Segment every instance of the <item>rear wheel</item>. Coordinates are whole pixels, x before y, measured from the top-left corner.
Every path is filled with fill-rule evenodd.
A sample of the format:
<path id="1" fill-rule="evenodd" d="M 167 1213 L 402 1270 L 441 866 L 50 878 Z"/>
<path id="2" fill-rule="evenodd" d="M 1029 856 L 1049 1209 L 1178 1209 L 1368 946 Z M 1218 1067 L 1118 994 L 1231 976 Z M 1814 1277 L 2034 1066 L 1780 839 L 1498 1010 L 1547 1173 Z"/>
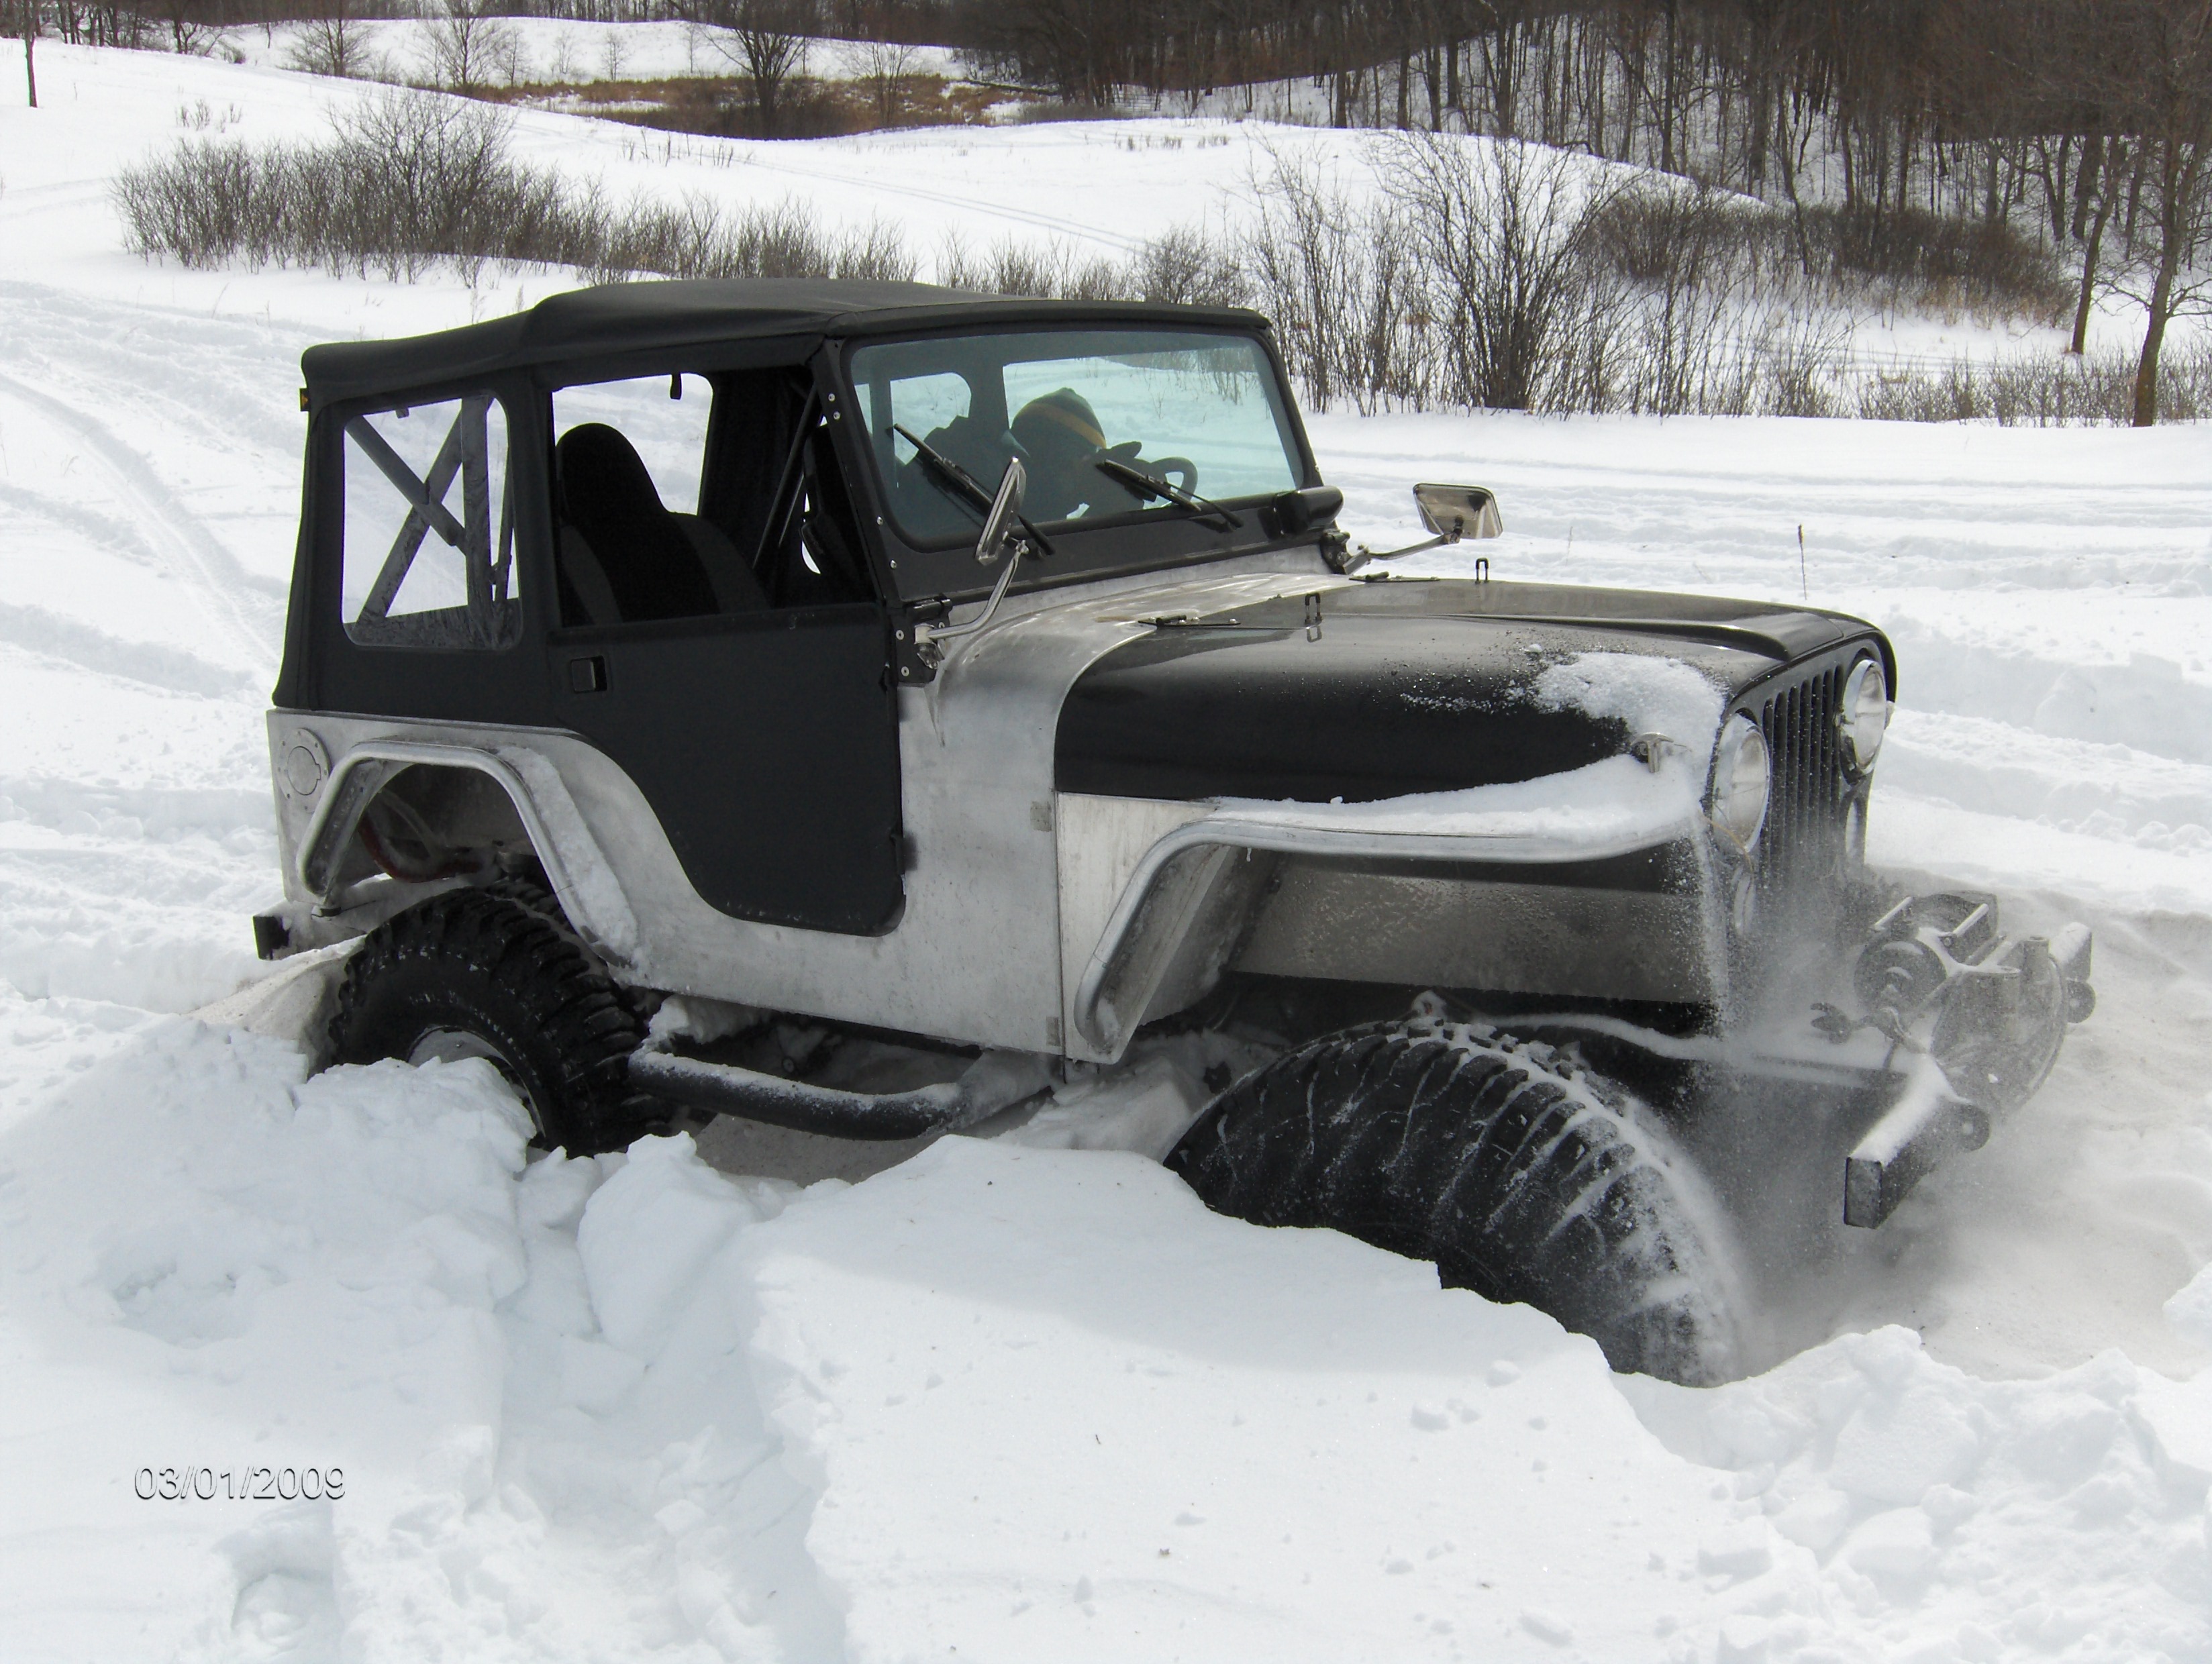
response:
<path id="1" fill-rule="evenodd" d="M 1613 1368 L 1695 1384 L 1728 1379 L 1740 1371 L 1733 1281 L 1718 1221 L 1698 1178 L 1651 1114 L 1621 1090 L 1541 1045 L 1526 1044 L 1483 1026 L 1419 1017 L 1334 1035 L 1285 1054 L 1229 1089 L 1188 1131 L 1167 1161 L 1216 1210 L 1263 1224 L 1334 1228 L 1388 1249 L 1434 1261 L 1446 1286 L 1470 1287 L 1494 1300 L 1528 1303 L 1599 1342 Z"/>
<path id="2" fill-rule="evenodd" d="M 530 1108 L 540 1143 L 581 1154 L 622 1147 L 653 1125 L 658 1106 L 627 1080 L 627 1058 L 644 1039 L 641 1026 L 611 981 L 576 942 L 541 913 L 514 897 L 463 889 L 441 895 L 402 913 L 373 932 L 348 961 L 330 1024 L 331 1052 L 337 1063 L 363 1063 L 392 1057 L 412 1063 L 480 1057 L 495 1064 Z"/>

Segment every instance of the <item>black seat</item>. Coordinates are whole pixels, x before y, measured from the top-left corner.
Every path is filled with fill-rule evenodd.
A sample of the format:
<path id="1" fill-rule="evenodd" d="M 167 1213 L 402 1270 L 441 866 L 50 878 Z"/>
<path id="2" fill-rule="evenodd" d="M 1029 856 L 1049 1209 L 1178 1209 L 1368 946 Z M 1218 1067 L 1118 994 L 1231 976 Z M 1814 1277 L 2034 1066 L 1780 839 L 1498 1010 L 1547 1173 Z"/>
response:
<path id="1" fill-rule="evenodd" d="M 648 471 L 625 435 L 606 424 L 584 423 L 573 428 L 558 440 L 556 457 L 564 525 L 580 535 L 586 548 L 580 555 L 567 535 L 562 538 L 565 610 L 592 622 L 614 622 L 593 616 L 592 592 L 603 589 L 611 598 L 620 622 L 716 614 L 721 609 L 706 565 L 678 520 L 663 504 Z"/>

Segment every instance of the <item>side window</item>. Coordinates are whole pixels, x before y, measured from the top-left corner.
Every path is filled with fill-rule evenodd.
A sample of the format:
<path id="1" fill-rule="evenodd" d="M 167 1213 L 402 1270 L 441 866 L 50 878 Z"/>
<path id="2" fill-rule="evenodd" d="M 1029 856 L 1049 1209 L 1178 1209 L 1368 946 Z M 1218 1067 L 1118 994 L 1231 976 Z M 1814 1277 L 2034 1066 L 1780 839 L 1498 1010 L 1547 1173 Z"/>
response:
<path id="1" fill-rule="evenodd" d="M 711 384 L 697 374 L 659 375 L 561 388 L 553 394 L 556 445 L 577 427 L 592 425 L 611 428 L 623 436 L 642 465 L 664 507 L 673 513 L 696 514 L 713 398 Z"/>
<path id="2" fill-rule="evenodd" d="M 552 396 L 559 603 L 564 624 L 592 626 L 753 612 L 872 599 L 873 586 L 811 376 L 799 366 L 717 371 L 710 378 L 686 372 L 558 388 Z"/>
<path id="3" fill-rule="evenodd" d="M 503 409 L 493 395 L 480 392 L 456 399 L 365 413 L 346 422 L 343 443 L 343 617 L 349 637 L 365 645 L 494 649 L 513 647 L 523 633 L 514 540 L 507 423 Z"/>
<path id="4" fill-rule="evenodd" d="M 563 387 L 553 393 L 557 557 L 561 614 L 567 624 L 609 624 L 753 610 L 766 605 L 759 584 L 726 530 L 700 512 L 715 398 L 714 386 L 700 374 L 679 373 Z"/>

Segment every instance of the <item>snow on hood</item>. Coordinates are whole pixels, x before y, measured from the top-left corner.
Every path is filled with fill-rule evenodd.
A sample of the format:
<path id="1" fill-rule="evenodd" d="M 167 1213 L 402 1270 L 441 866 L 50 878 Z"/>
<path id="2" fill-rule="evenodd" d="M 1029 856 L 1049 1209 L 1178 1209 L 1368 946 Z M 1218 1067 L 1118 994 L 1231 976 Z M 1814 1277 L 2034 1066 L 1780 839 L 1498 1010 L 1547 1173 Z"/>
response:
<path id="1" fill-rule="evenodd" d="M 1224 823 L 1225 838 L 1237 828 L 1316 827 L 1335 832 L 1475 840 L 1495 845 L 1499 859 L 1568 847 L 1593 853 L 1640 849 L 1676 835 L 1694 818 L 1704 775 L 1703 753 L 1693 767 L 1671 753 L 1656 772 L 1631 756 L 1611 757 L 1572 771 L 1522 782 L 1400 797 L 1372 802 L 1320 804 L 1238 799 L 1222 799 L 1212 821 Z"/>
<path id="2" fill-rule="evenodd" d="M 1534 683 L 1537 703 L 1548 709 L 1577 708 L 1595 717 L 1620 719 L 1634 734 L 1659 733 L 1680 744 L 1700 760 L 1710 755 L 1724 704 L 1724 690 L 1694 667 L 1678 660 L 1650 655 L 1589 651 L 1544 670 Z"/>
<path id="3" fill-rule="evenodd" d="M 1501 858 L 1561 845 L 1581 850 L 1617 852 L 1644 847 L 1677 835 L 1697 817 L 1725 693 L 1698 671 L 1680 661 L 1640 654 L 1583 653 L 1543 671 L 1534 688 L 1539 705 L 1623 721 L 1633 734 L 1659 733 L 1678 744 L 1663 750 L 1658 768 L 1625 755 L 1534 780 L 1447 792 L 1418 793 L 1369 802 L 1327 804 L 1235 798 L 1218 799 L 1216 819 L 1250 827 L 1317 827 L 1338 832 L 1473 839 L 1497 844 Z"/>

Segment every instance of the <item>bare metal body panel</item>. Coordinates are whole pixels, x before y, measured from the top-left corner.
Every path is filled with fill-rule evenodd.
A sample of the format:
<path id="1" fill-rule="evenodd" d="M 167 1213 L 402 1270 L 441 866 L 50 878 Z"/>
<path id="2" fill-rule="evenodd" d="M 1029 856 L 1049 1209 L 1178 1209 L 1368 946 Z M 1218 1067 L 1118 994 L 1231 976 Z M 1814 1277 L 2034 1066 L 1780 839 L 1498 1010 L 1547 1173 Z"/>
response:
<path id="1" fill-rule="evenodd" d="M 1200 995 L 1224 966 L 1364 980 L 1460 981 L 1530 940 L 1531 903 L 1513 884 L 1453 885 L 1441 880 L 1333 881 L 1294 864 L 1281 886 L 1264 896 L 1254 856 L 1378 856 L 1534 863 L 1593 858 L 1686 836 L 1685 817 L 1532 838 L 1460 838 L 1437 828 L 1413 834 L 1270 808 L 1057 794 L 1054 736 L 1066 692 L 1088 666 L 1162 614 L 1237 606 L 1345 584 L 1302 550 L 1252 557 L 1194 580 L 1149 576 L 1017 597 L 947 662 L 932 686 L 900 691 L 902 794 L 914 859 L 898 922 L 882 936 L 845 935 L 736 920 L 699 898 L 639 788 L 609 756 L 568 732 L 273 711 L 268 719 L 272 760 L 281 763 L 308 732 L 329 756 L 329 774 L 307 792 L 276 770 L 289 896 L 295 914 L 321 908 L 326 934 L 351 933 L 391 909 L 368 885 L 335 894 L 334 849 L 378 786 L 402 767 L 439 764 L 477 771 L 506 791 L 577 930 L 625 979 L 655 988 L 993 1047 L 1112 1061 L 1138 1023 Z M 1624 927 L 1678 944 L 1697 934 L 1681 897 L 1644 897 L 1545 924 L 1551 940 L 1594 942 Z M 1707 986 L 1695 966 L 1677 974 L 1638 970 L 1621 991 L 1671 999 Z"/>

